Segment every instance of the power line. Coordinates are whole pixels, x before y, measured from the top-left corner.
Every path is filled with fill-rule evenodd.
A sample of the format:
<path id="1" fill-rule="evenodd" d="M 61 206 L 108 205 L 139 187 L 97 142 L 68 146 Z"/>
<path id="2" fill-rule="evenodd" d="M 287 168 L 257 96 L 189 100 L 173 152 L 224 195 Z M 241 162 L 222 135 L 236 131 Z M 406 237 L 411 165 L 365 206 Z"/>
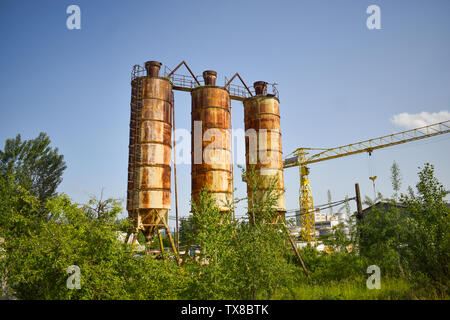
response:
<path id="1" fill-rule="evenodd" d="M 320 205 L 314 206 L 315 209 L 317 209 L 321 210 L 326 209 L 340 205 L 345 203 L 351 200 L 355 200 L 357 198 L 353 197 L 351 198 L 349 198 L 328 203 Z M 295 209 L 291 209 L 286 211 L 286 213 L 295 212 L 299 211 L 301 209 L 297 208 Z"/>
<path id="2" fill-rule="evenodd" d="M 315 206 L 314 209 L 319 210 L 323 210 L 338 206 L 344 204 L 349 201 L 354 200 L 357 198 L 355 197 L 351 197 L 353 198 L 349 198 L 332 202 L 319 205 Z M 245 214 L 243 215 L 236 215 L 236 219 L 239 220 L 244 220 L 249 218 L 245 215 Z M 299 207 L 298 209 L 291 209 L 286 211 L 286 213 L 295 213 L 300 211 Z M 287 218 L 299 217 L 301 215 L 299 214 L 296 214 L 292 215 L 284 216 Z M 174 220 L 177 219 L 173 216 L 168 215 L 170 220 Z"/>

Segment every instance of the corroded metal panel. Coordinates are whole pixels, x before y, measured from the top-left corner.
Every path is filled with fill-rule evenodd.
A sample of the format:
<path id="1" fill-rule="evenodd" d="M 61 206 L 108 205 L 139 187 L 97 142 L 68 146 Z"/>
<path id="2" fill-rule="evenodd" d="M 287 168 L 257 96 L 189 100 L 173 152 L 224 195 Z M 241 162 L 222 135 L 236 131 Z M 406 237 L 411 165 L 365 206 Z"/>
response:
<path id="1" fill-rule="evenodd" d="M 250 171 L 251 165 L 255 166 L 255 174 L 262 177 L 262 183 L 258 188 L 262 191 L 268 187 L 270 177 L 278 177 L 278 182 L 276 189 L 280 190 L 280 195 L 277 206 L 277 210 L 281 213 L 286 211 L 285 205 L 284 184 L 281 136 L 279 108 L 279 100 L 272 95 L 266 95 L 265 82 L 257 82 L 254 85 L 257 96 L 252 97 L 244 100 L 244 119 L 246 132 L 253 129 L 257 134 L 255 141 L 256 147 L 251 155 L 251 144 L 250 137 L 246 136 L 246 160 L 247 170 Z M 248 186 L 247 190 L 249 199 L 252 197 L 252 193 Z"/>
<path id="2" fill-rule="evenodd" d="M 231 199 L 231 160 L 230 127 L 230 99 L 228 91 L 220 87 L 214 86 L 215 78 L 215 74 L 204 74 L 204 78 L 207 85 L 195 88 L 191 93 L 192 101 L 192 144 L 194 150 L 194 143 L 201 143 L 201 163 L 197 163 L 193 151 L 192 155 L 192 165 L 191 169 L 192 177 L 192 186 L 191 193 L 193 202 L 197 201 L 199 194 L 203 189 L 207 189 L 215 200 L 221 211 L 229 211 L 229 208 L 224 204 Z M 194 121 L 201 121 L 202 132 L 201 133 L 202 141 L 196 142 L 194 136 Z"/>

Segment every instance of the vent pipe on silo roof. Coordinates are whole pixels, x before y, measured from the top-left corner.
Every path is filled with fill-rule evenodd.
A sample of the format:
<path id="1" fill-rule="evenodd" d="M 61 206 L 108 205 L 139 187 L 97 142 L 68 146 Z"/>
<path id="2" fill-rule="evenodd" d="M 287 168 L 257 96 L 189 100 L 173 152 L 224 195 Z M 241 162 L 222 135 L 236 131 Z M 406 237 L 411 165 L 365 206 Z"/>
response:
<path id="1" fill-rule="evenodd" d="M 204 84 L 207 85 L 211 86 L 215 86 L 217 76 L 217 72 L 211 70 L 207 70 L 203 72 Z"/>
<path id="2" fill-rule="evenodd" d="M 267 93 L 267 82 L 263 81 L 256 81 L 258 82 L 254 82 L 254 87 L 256 96 L 257 95 L 266 95 Z"/>
<path id="3" fill-rule="evenodd" d="M 147 77 L 154 78 L 158 77 L 159 76 L 159 72 L 162 64 L 160 62 L 156 61 L 147 61 L 145 64 L 145 68 L 147 72 Z"/>

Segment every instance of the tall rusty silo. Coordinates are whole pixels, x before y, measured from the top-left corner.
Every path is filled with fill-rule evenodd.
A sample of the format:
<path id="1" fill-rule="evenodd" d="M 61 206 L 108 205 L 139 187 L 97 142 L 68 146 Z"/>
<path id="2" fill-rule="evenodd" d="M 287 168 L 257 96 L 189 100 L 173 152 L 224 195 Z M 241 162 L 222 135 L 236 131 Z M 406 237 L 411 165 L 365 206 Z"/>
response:
<path id="1" fill-rule="evenodd" d="M 244 119 L 246 132 L 253 131 L 257 133 L 255 141 L 250 141 L 251 137 L 246 137 L 246 168 L 249 172 L 253 164 L 254 166 L 256 175 L 262 177 L 262 183 L 258 189 L 263 190 L 268 187 L 269 177 L 278 177 L 278 181 L 276 188 L 281 193 L 277 205 L 277 210 L 281 215 L 286 212 L 285 204 L 283 166 L 281 136 L 280 123 L 279 102 L 278 98 L 273 95 L 267 93 L 267 83 L 263 81 L 254 82 L 255 96 L 248 98 L 244 100 Z M 252 198 L 252 192 L 247 185 L 248 198 Z M 256 148 L 251 149 L 252 143 Z"/>
<path id="2" fill-rule="evenodd" d="M 155 231 L 161 228 L 168 230 L 168 213 L 171 203 L 171 144 L 173 95 L 171 82 L 165 78 L 159 77 L 160 63 L 156 61 L 145 62 L 146 76 L 141 75 L 134 78 L 131 83 L 132 90 L 129 153 L 127 208 L 130 218 L 136 223 L 136 230 L 142 230 L 148 242 L 150 241 Z"/>
<path id="3" fill-rule="evenodd" d="M 217 74 L 214 70 L 203 71 L 204 85 L 194 88 L 191 93 L 192 103 L 192 112 L 191 116 L 192 126 L 192 154 L 191 177 L 192 181 L 191 192 L 192 200 L 196 202 L 202 190 L 207 189 L 215 200 L 221 211 L 225 212 L 231 209 L 224 204 L 231 200 L 231 183 L 232 177 L 231 158 L 230 135 L 230 96 L 228 91 L 221 87 L 215 85 Z"/>

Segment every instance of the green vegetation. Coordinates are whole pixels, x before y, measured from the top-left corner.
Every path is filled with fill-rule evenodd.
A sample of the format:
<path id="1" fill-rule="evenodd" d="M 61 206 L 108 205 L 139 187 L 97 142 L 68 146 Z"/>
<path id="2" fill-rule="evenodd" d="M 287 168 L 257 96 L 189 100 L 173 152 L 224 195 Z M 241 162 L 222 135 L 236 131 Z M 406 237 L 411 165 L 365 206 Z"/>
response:
<path id="1" fill-rule="evenodd" d="M 19 133 L 14 139 L 6 139 L 4 151 L 0 150 L 0 173 L 4 176 L 11 173 L 15 179 L 17 184 L 23 187 L 43 201 L 50 197 L 55 195 L 56 189 L 62 180 L 62 175 L 66 167 L 63 156 L 58 154 L 58 148 L 51 149 L 50 145 L 50 139 L 46 134 L 41 132 L 37 138 L 30 140 L 22 141 Z"/>
<path id="2" fill-rule="evenodd" d="M 388 278 L 383 279 L 382 285 L 380 290 L 368 290 L 366 286 L 366 278 L 361 277 L 360 279 L 355 278 L 351 280 L 330 281 L 326 284 L 318 284 L 314 285 L 308 284 L 301 284 L 295 287 L 293 291 L 293 297 L 290 292 L 284 294 L 281 292 L 274 298 L 280 300 L 287 299 L 310 300 L 404 300 L 427 299 L 440 299 L 441 297 L 418 291 L 417 288 L 412 287 L 410 283 L 405 280 Z"/>
<path id="3" fill-rule="evenodd" d="M 44 161 L 49 166 L 39 165 L 40 170 L 24 168 L 37 168 L 29 161 L 7 160 L 6 151 L 2 151 L 2 165 L 0 173 L 0 237 L 5 239 L 0 245 L 0 271 L 2 278 L 7 280 L 8 288 L 1 289 L 21 299 L 449 299 L 449 258 L 450 248 L 449 211 L 444 200 L 445 190 L 434 175 L 433 165 L 427 164 L 420 170 L 416 194 L 410 189 L 408 193 L 399 195 L 400 177 L 398 166 L 392 172 L 395 195 L 390 199 L 385 199 L 386 208 L 372 207 L 361 222 L 357 222 L 346 204 L 349 235 L 341 224 L 322 240 L 332 253 L 320 252 L 309 245 L 299 251 L 311 276 L 306 276 L 291 247 L 275 206 L 278 196 L 273 179 L 266 190 L 258 190 L 263 181 L 251 170 L 243 174 L 253 194 L 248 201 L 246 220 L 232 221 L 230 212 L 221 212 L 206 189 L 197 202 L 192 204 L 193 214 L 181 224 L 181 244 L 190 243 L 201 246 L 200 255 L 196 257 L 184 256 L 182 265 L 178 266 L 175 259 L 156 260 L 150 255 L 139 255 L 132 252 L 130 246 L 118 240 L 118 233 L 130 227 L 128 220 L 117 219 L 122 210 L 119 202 L 113 199 L 102 200 L 92 199 L 85 205 L 74 204 L 66 194 L 54 194 L 62 173 L 60 165 L 52 165 L 53 161 Z M 381 268 L 381 290 L 366 288 L 367 269 L 372 264 Z M 15 159 L 40 159 L 49 153 L 47 140 L 45 149 L 22 148 Z M 79 266 L 81 273 L 81 288 L 69 290 L 66 285 L 69 275 L 66 270 L 72 265 Z M 35 190 L 43 190 L 47 180 L 26 177 L 37 172 L 45 172 L 44 177 L 53 176 L 53 187 L 42 194 Z"/>

